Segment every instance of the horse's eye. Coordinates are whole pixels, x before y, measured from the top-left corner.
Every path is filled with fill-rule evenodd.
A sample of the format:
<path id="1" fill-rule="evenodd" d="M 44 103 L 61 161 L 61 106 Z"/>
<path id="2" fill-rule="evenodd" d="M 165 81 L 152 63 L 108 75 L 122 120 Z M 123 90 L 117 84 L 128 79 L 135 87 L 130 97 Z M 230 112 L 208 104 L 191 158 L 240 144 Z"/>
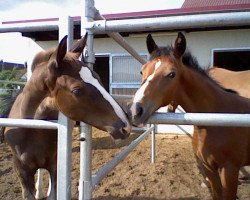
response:
<path id="1" fill-rule="evenodd" d="M 142 71 L 140 71 L 140 74 L 143 75 Z"/>
<path id="2" fill-rule="evenodd" d="M 176 75 L 176 73 L 174 72 L 172 72 L 168 74 L 167 77 L 170 78 L 174 78 Z"/>
<path id="3" fill-rule="evenodd" d="M 82 91 L 79 89 L 73 89 L 72 92 L 76 97 L 80 97 L 82 95 Z"/>

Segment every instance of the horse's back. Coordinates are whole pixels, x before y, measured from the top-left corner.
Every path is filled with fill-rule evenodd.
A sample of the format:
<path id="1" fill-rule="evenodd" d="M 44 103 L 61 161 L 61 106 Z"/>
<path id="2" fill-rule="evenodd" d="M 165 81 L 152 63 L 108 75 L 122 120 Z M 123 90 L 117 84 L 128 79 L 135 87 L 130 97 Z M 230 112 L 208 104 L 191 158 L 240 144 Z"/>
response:
<path id="1" fill-rule="evenodd" d="M 250 70 L 242 71 L 232 71 L 222 68 L 217 67 L 213 67 L 208 69 L 208 73 L 210 77 L 211 77 L 221 85 L 226 88 L 235 90 L 236 91 L 242 96 L 248 98 L 250 98 Z"/>

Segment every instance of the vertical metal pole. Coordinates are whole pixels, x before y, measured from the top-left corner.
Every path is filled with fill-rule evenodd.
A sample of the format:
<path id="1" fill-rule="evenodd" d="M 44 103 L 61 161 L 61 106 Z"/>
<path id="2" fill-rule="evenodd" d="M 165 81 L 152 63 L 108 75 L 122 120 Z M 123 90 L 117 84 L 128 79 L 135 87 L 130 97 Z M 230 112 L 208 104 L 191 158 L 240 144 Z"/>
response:
<path id="1" fill-rule="evenodd" d="M 83 28 L 85 27 L 84 25 L 85 23 L 93 21 L 94 19 L 95 14 L 96 10 L 94 6 L 94 1 L 92 0 L 83 0 L 84 13 L 83 14 L 81 17 L 81 33 L 82 37 L 87 32 L 88 32 L 87 47 L 85 53 L 85 59 L 89 68 L 93 69 L 93 65 L 95 62 L 95 55 L 93 51 L 93 37 L 94 39 L 93 31 L 87 30 Z"/>
<path id="2" fill-rule="evenodd" d="M 71 161 L 72 137 L 71 132 L 72 134 L 73 125 L 72 121 L 65 116 L 60 112 L 58 118 L 58 152 L 57 157 L 58 155 L 57 170 L 57 200 L 70 200 L 71 198 Z"/>
<path id="3" fill-rule="evenodd" d="M 58 159 L 57 166 L 57 199 L 60 200 L 70 200 L 71 198 L 71 177 L 72 145 L 72 137 L 73 121 L 72 121 L 59 111 L 58 121 L 59 125 L 58 126 L 58 146 L 57 161 Z M 73 22 L 72 18 L 71 18 L 67 16 L 67 17 L 60 18 L 59 27 L 59 40 L 65 36 L 66 35 L 68 35 L 68 49 L 72 46 L 73 38 Z"/>
<path id="4" fill-rule="evenodd" d="M 80 124 L 81 138 L 82 138 L 86 139 L 84 140 L 86 141 L 80 142 L 80 170 L 79 191 L 79 200 L 90 200 L 92 197 L 92 131 L 91 126 L 82 122 Z"/>
<path id="5" fill-rule="evenodd" d="M 60 16 L 59 23 L 59 41 L 66 35 L 68 35 L 67 42 L 67 49 L 70 49 L 72 47 L 73 43 L 74 27 L 73 22 L 73 18 L 69 16 L 62 16 L 61 18 Z"/>
<path id="6" fill-rule="evenodd" d="M 153 123 L 152 127 L 153 125 L 154 127 L 151 132 L 151 163 L 155 163 L 155 158 L 156 152 L 155 154 L 156 148 L 155 142 L 156 144 L 155 135 L 155 126 Z"/>
<path id="7" fill-rule="evenodd" d="M 89 125 L 82 122 L 81 121 L 80 127 L 81 125 L 81 138 L 85 138 L 85 140 L 86 141 L 80 142 L 80 170 L 79 189 L 78 187 L 79 193 L 79 200 L 90 200 L 92 197 L 92 127 Z M 85 35 L 86 31 L 84 27 L 85 22 L 93 21 L 95 9 L 94 8 L 94 1 L 92 0 L 83 0 L 82 3 L 83 13 L 81 17 L 81 36 Z M 95 56 L 93 50 L 93 33 L 92 31 L 88 31 L 87 47 L 85 53 L 85 61 L 86 61 L 89 68 L 93 70 L 93 65 L 95 61 Z"/>

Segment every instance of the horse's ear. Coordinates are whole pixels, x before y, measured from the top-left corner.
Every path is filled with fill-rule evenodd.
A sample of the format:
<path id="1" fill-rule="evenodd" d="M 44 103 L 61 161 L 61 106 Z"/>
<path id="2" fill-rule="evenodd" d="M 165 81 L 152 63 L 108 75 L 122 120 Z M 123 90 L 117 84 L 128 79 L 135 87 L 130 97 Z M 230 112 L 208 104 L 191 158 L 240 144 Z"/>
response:
<path id="1" fill-rule="evenodd" d="M 184 53 L 186 49 L 186 39 L 183 33 L 179 32 L 178 31 L 178 35 L 175 41 L 174 50 L 174 55 L 175 57 L 180 58 Z"/>
<path id="2" fill-rule="evenodd" d="M 64 36 L 62 40 L 60 42 L 56 50 L 56 60 L 59 65 L 65 56 L 67 51 L 67 37 L 69 36 L 65 35 L 67 36 Z"/>
<path id="3" fill-rule="evenodd" d="M 147 48 L 150 55 L 153 51 L 154 51 L 159 48 L 156 44 L 151 35 L 152 34 L 148 34 L 146 41 L 147 44 Z"/>
<path id="4" fill-rule="evenodd" d="M 84 37 L 83 37 L 75 43 L 71 49 L 69 51 L 77 54 L 77 55 L 79 58 L 81 54 L 85 47 L 87 40 L 88 33 L 86 33 Z"/>

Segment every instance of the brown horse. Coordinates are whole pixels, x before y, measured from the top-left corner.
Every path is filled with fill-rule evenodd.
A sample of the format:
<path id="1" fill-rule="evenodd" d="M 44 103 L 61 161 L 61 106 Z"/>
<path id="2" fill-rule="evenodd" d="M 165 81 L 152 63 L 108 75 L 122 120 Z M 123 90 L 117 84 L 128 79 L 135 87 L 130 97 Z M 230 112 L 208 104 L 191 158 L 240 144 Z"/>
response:
<path id="1" fill-rule="evenodd" d="M 115 138 L 124 138 L 128 137 L 131 129 L 129 122 L 125 114 L 121 108 L 105 90 L 101 85 L 97 76 L 93 71 L 86 67 L 84 63 L 78 60 L 86 44 L 87 36 L 76 42 L 71 50 L 67 52 L 67 36 L 63 38 L 56 49 L 50 50 L 37 54 L 33 61 L 33 73 L 23 90 L 17 97 L 9 113 L 9 118 L 44 119 L 57 119 L 58 110 L 73 120 L 85 122 L 98 128 L 109 132 Z M 13 152 L 14 168 L 19 178 L 22 188 L 23 199 L 35 199 L 34 176 L 38 168 L 43 168 L 48 170 L 51 178 L 51 190 L 48 199 L 56 199 L 57 147 L 57 131 L 51 130 L 20 128 L 13 128 L 7 127 L 5 130 L 5 139 Z"/>
<path id="2" fill-rule="evenodd" d="M 242 97 L 234 93 L 229 92 L 223 88 L 208 76 L 206 72 L 200 68 L 196 60 L 190 53 L 186 52 L 186 40 L 183 34 L 179 33 L 175 43 L 174 47 L 158 47 L 150 34 L 147 38 L 147 47 L 151 57 L 149 61 L 142 67 L 143 81 L 141 86 L 136 93 L 129 111 L 129 115 L 133 124 L 137 126 L 141 126 L 145 124 L 150 116 L 158 109 L 173 102 L 177 105 L 181 105 L 187 112 L 228 113 L 243 113 L 250 112 L 250 100 Z M 250 165 L 250 128 L 223 127 L 203 126 L 196 126 L 192 141 L 193 149 L 205 177 L 208 177 L 212 192 L 213 199 L 223 200 L 236 199 L 237 188 L 238 184 L 238 177 L 240 166 Z"/>
<path id="3" fill-rule="evenodd" d="M 236 91 L 241 96 L 248 98 L 250 98 L 250 70 L 242 71 L 232 71 L 222 68 L 216 67 L 212 67 L 207 70 L 207 71 L 210 77 L 211 77 L 216 81 L 222 86 L 225 88 L 231 89 Z"/>

